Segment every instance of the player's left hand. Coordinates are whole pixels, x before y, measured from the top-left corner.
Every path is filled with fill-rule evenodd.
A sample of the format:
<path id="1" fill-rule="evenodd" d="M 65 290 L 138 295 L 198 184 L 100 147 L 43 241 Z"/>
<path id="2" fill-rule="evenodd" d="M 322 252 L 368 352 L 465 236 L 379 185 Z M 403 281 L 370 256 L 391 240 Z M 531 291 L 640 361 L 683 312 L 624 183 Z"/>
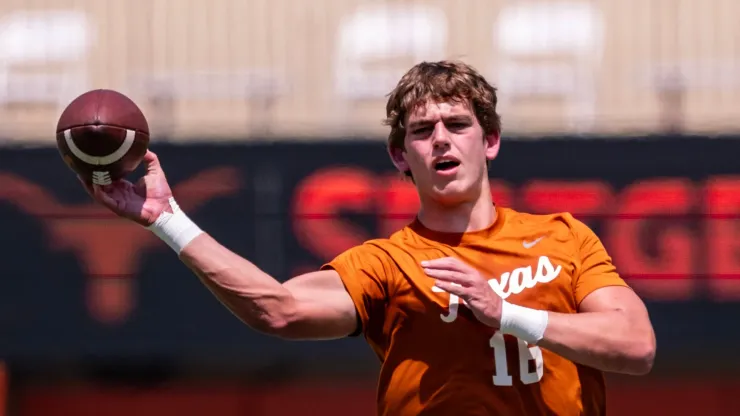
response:
<path id="1" fill-rule="evenodd" d="M 489 326 L 496 328 L 500 327 L 502 305 L 503 299 L 493 291 L 488 282 L 479 272 L 472 267 L 453 257 L 447 257 L 423 262 L 421 264 L 426 274 L 431 277 L 436 279 L 435 286 L 464 300 L 479 321 Z"/>

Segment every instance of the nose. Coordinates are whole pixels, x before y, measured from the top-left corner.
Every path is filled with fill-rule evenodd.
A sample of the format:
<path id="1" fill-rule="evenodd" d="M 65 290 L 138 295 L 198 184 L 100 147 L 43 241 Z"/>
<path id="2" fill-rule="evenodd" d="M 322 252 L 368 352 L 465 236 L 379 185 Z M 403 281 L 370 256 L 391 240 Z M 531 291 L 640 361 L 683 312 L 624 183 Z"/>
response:
<path id="1" fill-rule="evenodd" d="M 450 144 L 450 139 L 449 132 L 443 123 L 439 121 L 435 126 L 432 138 L 433 142 L 434 149 L 442 149 L 448 147 Z"/>

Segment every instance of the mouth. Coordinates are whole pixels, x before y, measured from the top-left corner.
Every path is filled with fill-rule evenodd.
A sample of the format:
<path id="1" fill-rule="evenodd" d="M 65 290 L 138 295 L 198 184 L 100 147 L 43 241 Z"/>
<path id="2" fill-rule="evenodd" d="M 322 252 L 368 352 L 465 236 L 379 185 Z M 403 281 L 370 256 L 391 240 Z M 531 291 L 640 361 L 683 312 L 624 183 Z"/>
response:
<path id="1" fill-rule="evenodd" d="M 441 160 L 434 163 L 434 167 L 435 171 L 443 173 L 452 171 L 460 165 L 460 161 L 454 160 L 446 159 L 448 160 Z"/>

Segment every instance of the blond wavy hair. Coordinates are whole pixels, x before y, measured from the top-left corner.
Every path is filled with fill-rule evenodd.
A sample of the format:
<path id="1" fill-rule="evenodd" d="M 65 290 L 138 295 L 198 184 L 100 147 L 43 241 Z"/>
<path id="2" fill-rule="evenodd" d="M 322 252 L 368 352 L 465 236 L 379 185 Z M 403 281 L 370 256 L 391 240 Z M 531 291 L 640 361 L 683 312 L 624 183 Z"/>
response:
<path id="1" fill-rule="evenodd" d="M 404 124 L 408 115 L 418 107 L 424 105 L 429 99 L 438 102 L 454 102 L 470 105 L 485 134 L 500 133 L 501 125 L 500 117 L 496 110 L 497 102 L 496 90 L 482 75 L 469 65 L 461 62 L 451 61 L 441 61 L 437 62 L 421 62 L 410 69 L 400 80 L 388 97 L 386 108 L 386 118 L 383 123 L 391 128 L 388 138 L 388 147 L 403 150 L 406 131 Z"/>

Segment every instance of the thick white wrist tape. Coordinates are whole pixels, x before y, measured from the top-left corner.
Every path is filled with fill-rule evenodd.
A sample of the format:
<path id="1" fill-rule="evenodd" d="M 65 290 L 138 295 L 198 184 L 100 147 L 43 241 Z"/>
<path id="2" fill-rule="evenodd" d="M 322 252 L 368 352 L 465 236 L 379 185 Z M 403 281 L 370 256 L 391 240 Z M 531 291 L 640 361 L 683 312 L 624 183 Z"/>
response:
<path id="1" fill-rule="evenodd" d="M 548 322 L 548 312 L 524 307 L 516 305 L 503 301 L 501 320 L 501 331 L 505 334 L 509 334 L 529 343 L 534 344 L 543 338 Z"/>
<path id="2" fill-rule="evenodd" d="M 180 208 L 172 196 L 169 201 L 173 211 L 172 213 L 167 212 L 163 212 L 152 225 L 147 228 L 163 241 L 179 255 L 186 245 L 203 232 Z"/>

